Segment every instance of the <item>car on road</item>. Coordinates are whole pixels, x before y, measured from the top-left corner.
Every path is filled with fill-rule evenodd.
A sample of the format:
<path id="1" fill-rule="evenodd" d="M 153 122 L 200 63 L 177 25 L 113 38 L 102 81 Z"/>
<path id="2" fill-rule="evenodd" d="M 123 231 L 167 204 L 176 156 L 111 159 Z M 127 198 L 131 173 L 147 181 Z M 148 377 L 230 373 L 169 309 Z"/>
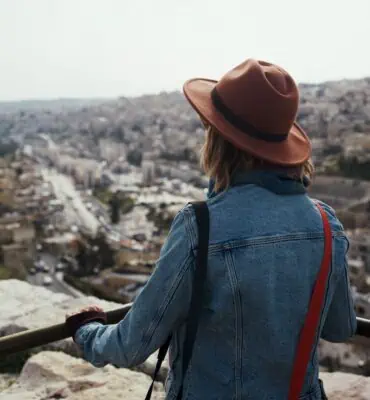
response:
<path id="1" fill-rule="evenodd" d="M 46 272 L 50 272 L 50 267 L 49 266 L 45 264 L 43 267 L 43 272 L 48 273 Z"/>
<path id="2" fill-rule="evenodd" d="M 52 278 L 49 276 L 45 276 L 43 279 L 43 285 L 46 286 L 50 286 L 52 282 Z"/>
<path id="3" fill-rule="evenodd" d="M 50 271 L 50 267 L 47 265 L 46 265 L 45 261 L 41 259 L 42 260 L 39 260 L 35 261 L 34 266 L 36 270 L 36 271 L 41 272 L 48 272 Z"/>
<path id="4" fill-rule="evenodd" d="M 30 276 L 31 275 L 35 275 L 37 271 L 36 272 L 36 268 L 32 267 L 29 269 Z"/>
<path id="5" fill-rule="evenodd" d="M 65 271 L 63 270 L 67 267 L 66 266 L 64 263 L 60 262 L 58 262 L 55 267 L 55 270 L 59 272 L 61 271 Z"/>
<path id="6" fill-rule="evenodd" d="M 35 268 L 37 272 L 41 272 L 43 268 L 43 264 L 42 260 L 38 260 L 34 262 L 34 268 Z"/>

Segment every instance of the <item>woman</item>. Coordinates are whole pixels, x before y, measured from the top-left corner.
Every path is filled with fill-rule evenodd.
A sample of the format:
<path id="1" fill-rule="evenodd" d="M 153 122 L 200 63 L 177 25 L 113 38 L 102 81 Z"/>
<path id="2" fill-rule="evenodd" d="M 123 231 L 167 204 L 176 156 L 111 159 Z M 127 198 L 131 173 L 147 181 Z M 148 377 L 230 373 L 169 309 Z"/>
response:
<path id="1" fill-rule="evenodd" d="M 287 399 L 295 354 L 302 325 L 305 318 L 324 250 L 323 223 L 317 208 L 305 192 L 314 171 L 310 160 L 311 146 L 307 136 L 295 121 L 299 99 L 297 85 L 285 70 L 270 63 L 249 59 L 230 71 L 218 82 L 205 79 L 192 79 L 184 85 L 185 95 L 204 122 L 207 132 L 202 154 L 202 166 L 211 179 L 207 202 L 210 215 L 210 230 L 206 300 L 202 305 L 201 318 L 189 369 L 183 378 L 181 368 L 183 355 L 181 351 L 190 301 L 197 243 L 197 229 L 192 206 L 186 206 L 175 218 L 153 275 L 135 302 L 130 313 L 119 324 L 106 326 L 96 321 L 81 319 L 74 339 L 83 349 L 84 357 L 97 367 L 109 363 L 126 368 L 141 364 L 173 334 L 170 350 L 170 372 L 166 386 L 168 399 L 175 399 L 183 381 L 183 399 Z M 315 344 L 307 370 L 300 399 L 320 399 L 326 396 L 318 378 L 317 342 L 319 337 L 335 342 L 346 341 L 356 332 L 356 322 L 347 274 L 346 255 L 348 243 L 341 224 L 330 207 L 320 202 L 330 222 L 333 250 L 330 273 Z"/>

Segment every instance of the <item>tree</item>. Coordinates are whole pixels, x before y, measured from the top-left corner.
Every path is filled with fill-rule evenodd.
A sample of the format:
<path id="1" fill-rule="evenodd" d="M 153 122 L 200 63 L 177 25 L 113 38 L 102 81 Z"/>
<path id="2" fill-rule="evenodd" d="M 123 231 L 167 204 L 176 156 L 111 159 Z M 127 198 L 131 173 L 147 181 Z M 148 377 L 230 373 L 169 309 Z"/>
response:
<path id="1" fill-rule="evenodd" d="M 93 253 L 97 259 L 100 269 L 108 268 L 112 267 L 115 263 L 115 257 L 114 259 L 115 254 L 114 250 L 110 246 L 108 242 L 107 242 L 105 234 L 103 232 L 99 232 L 95 238 L 91 242 L 91 246 L 93 250 Z"/>
<path id="2" fill-rule="evenodd" d="M 77 241 L 77 246 L 78 250 L 77 251 L 76 258 L 79 268 L 79 270 L 77 274 L 78 276 L 82 276 L 86 275 L 86 269 L 88 266 L 88 255 L 86 247 L 81 241 Z"/>
<path id="3" fill-rule="evenodd" d="M 136 124 L 133 124 L 131 128 L 133 132 L 137 132 L 141 134 L 143 134 L 144 133 L 142 128 L 138 123 L 134 123 Z"/>
<path id="4" fill-rule="evenodd" d="M 110 206 L 111 223 L 114 224 L 118 224 L 120 220 L 120 200 L 117 194 L 113 194 L 112 197 L 109 202 Z"/>
<path id="5" fill-rule="evenodd" d="M 18 146 L 15 142 L 11 141 L 12 142 L 8 142 L 0 141 L 0 157 L 2 157 L 9 154 L 12 154 L 17 150 Z"/>
<path id="6" fill-rule="evenodd" d="M 131 164 L 135 166 L 140 167 L 142 163 L 142 158 L 143 158 L 142 154 L 143 153 L 138 150 L 134 149 L 136 150 L 132 150 L 127 153 L 127 161 Z"/>
<path id="7" fill-rule="evenodd" d="M 113 139 L 118 141 L 119 142 L 123 142 L 125 138 L 125 131 L 123 126 L 117 126 L 112 129 L 111 133 L 110 133 Z"/>

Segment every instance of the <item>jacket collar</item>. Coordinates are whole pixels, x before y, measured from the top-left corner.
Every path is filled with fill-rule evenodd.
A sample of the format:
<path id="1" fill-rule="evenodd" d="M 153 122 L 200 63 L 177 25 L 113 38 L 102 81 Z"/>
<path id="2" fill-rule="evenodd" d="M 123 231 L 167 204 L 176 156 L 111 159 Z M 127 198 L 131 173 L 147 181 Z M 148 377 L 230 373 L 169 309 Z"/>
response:
<path id="1" fill-rule="evenodd" d="M 231 186 L 237 186 L 249 184 L 253 184 L 262 187 L 279 195 L 285 195 L 304 194 L 309 183 L 308 179 L 305 177 L 301 180 L 292 178 L 282 171 L 276 170 L 252 170 L 254 171 L 242 172 L 237 172 L 232 179 Z M 217 195 L 214 191 L 214 181 L 210 179 L 207 197 L 211 198 Z"/>

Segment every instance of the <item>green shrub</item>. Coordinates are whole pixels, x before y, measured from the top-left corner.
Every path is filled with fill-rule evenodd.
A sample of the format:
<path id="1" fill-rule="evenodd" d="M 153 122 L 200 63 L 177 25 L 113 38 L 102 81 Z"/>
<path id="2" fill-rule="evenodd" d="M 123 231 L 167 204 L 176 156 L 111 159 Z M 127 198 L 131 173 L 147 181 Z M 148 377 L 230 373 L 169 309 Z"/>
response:
<path id="1" fill-rule="evenodd" d="M 0 265 L 0 280 L 13 279 L 25 280 L 26 278 L 26 274 L 24 270 L 15 270 L 7 268 L 4 266 Z"/>
<path id="2" fill-rule="evenodd" d="M 108 189 L 102 188 L 98 188 L 94 190 L 93 195 L 99 200 L 103 203 L 108 205 L 112 196 L 112 194 Z"/>
<path id="3" fill-rule="evenodd" d="M 120 201 L 120 206 L 121 212 L 122 214 L 126 214 L 129 213 L 133 209 L 135 205 L 135 201 L 131 197 L 121 196 L 119 197 Z"/>
<path id="4" fill-rule="evenodd" d="M 168 214 L 167 209 L 163 207 L 161 208 L 157 209 L 151 208 L 148 213 L 147 216 L 148 221 L 150 221 L 154 223 L 156 227 L 161 233 L 162 234 L 168 234 L 169 231 L 173 220 L 173 216 Z"/>
<path id="5" fill-rule="evenodd" d="M 7 268 L 3 266 L 0 266 L 0 280 L 12 279 L 12 274 L 10 270 Z"/>
<path id="6" fill-rule="evenodd" d="M 348 158 L 340 157 L 338 161 L 338 165 L 341 172 L 345 176 L 358 179 L 370 180 L 370 161 L 361 162 L 355 157 Z"/>
<path id="7" fill-rule="evenodd" d="M 135 201 L 132 197 L 125 195 L 122 193 L 113 194 L 109 189 L 100 188 L 94 190 L 94 196 L 98 198 L 101 202 L 107 205 L 111 205 L 111 200 L 116 196 L 118 200 L 120 206 L 120 210 L 122 214 L 130 213 L 129 212 L 133 209 L 135 205 Z"/>

